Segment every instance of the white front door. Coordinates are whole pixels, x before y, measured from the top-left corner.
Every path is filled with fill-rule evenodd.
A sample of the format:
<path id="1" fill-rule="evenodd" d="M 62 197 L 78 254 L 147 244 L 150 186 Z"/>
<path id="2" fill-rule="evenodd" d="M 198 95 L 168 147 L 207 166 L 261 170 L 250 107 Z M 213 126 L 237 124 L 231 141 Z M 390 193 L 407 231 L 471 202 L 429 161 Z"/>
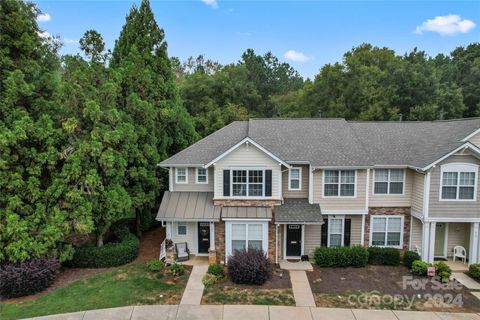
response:
<path id="1" fill-rule="evenodd" d="M 437 222 L 436 224 L 435 235 L 435 240 L 434 255 L 435 257 L 439 257 L 446 258 L 445 249 L 446 241 L 446 227 L 447 223 L 442 222 L 442 223 Z"/>

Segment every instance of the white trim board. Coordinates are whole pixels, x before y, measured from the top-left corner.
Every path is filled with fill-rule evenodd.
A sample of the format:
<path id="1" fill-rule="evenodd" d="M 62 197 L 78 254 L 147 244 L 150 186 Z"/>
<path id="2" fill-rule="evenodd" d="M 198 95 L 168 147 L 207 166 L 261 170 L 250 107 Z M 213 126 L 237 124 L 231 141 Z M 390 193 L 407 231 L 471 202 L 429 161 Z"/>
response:
<path id="1" fill-rule="evenodd" d="M 321 213 L 323 215 L 366 215 L 368 214 L 368 210 L 323 210 L 322 208 Z"/>
<path id="2" fill-rule="evenodd" d="M 480 159 L 480 148 L 477 147 L 473 144 L 469 142 L 465 142 L 465 143 L 461 145 L 445 155 L 438 159 L 433 162 L 422 169 L 424 171 L 426 171 L 447 158 L 461 150 L 466 149 L 471 149 Z"/>
<path id="3" fill-rule="evenodd" d="M 479 133 L 480 133 L 480 128 L 476 130 L 461 140 L 462 142 L 466 142 L 467 141 L 474 136 Z"/>

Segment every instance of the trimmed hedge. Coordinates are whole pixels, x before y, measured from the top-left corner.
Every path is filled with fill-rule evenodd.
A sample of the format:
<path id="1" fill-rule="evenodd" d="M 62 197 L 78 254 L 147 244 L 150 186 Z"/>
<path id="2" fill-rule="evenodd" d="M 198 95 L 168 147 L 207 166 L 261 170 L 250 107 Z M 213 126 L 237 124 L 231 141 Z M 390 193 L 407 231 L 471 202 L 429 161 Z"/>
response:
<path id="1" fill-rule="evenodd" d="M 480 280 L 480 264 L 472 264 L 469 266 L 469 270 L 468 274 L 473 278 L 477 280 Z"/>
<path id="2" fill-rule="evenodd" d="M 425 276 L 427 275 L 428 267 L 433 266 L 429 263 L 424 261 L 418 260 L 417 260 L 412 263 L 412 266 L 411 271 L 414 275 L 421 276 Z"/>
<path id="3" fill-rule="evenodd" d="M 272 270 L 270 262 L 263 251 L 259 249 L 249 248 L 248 252 L 244 250 L 235 250 L 234 254 L 229 257 L 227 266 L 228 268 L 228 274 L 232 282 L 239 284 L 250 284 L 263 285 L 270 276 Z"/>
<path id="4" fill-rule="evenodd" d="M 137 237 L 133 235 L 125 225 L 121 225 L 113 230 L 114 235 L 118 242 L 107 243 L 101 247 L 91 246 L 76 248 L 74 252 L 72 260 L 67 262 L 66 265 L 71 267 L 86 268 L 103 268 L 123 265 L 132 261 L 138 256 L 140 243 Z"/>
<path id="5" fill-rule="evenodd" d="M 413 251 L 405 251 L 403 255 L 403 264 L 409 269 L 411 269 L 413 262 L 421 259 L 420 255 L 417 252 Z"/>
<path id="6" fill-rule="evenodd" d="M 369 253 L 367 249 L 361 246 L 355 246 L 351 247 L 320 247 L 316 248 L 314 255 L 314 260 L 316 264 L 322 267 L 346 267 L 350 266 L 357 267 L 362 267 L 366 266 L 368 261 Z"/>
<path id="7" fill-rule="evenodd" d="M 368 247 L 369 256 L 368 261 L 369 264 L 380 265 L 388 265 L 395 266 L 400 264 L 400 250 L 395 248 L 381 247 L 375 247 Z"/>
<path id="8" fill-rule="evenodd" d="M 49 259 L 33 259 L 28 261 L 15 263 L 7 263 L 0 266 L 0 296 L 7 298 L 19 297 L 32 294 L 43 290 L 49 287 L 55 280 L 61 265 L 57 260 Z"/>

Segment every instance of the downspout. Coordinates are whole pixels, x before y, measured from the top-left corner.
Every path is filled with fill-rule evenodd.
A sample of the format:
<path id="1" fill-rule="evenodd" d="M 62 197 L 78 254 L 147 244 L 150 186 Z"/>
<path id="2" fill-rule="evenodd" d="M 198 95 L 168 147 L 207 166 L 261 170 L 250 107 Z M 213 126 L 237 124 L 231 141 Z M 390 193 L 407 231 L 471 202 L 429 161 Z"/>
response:
<path id="1" fill-rule="evenodd" d="M 278 226 L 280 225 L 276 224 L 274 225 L 276 226 L 275 233 L 275 263 L 278 264 Z"/>

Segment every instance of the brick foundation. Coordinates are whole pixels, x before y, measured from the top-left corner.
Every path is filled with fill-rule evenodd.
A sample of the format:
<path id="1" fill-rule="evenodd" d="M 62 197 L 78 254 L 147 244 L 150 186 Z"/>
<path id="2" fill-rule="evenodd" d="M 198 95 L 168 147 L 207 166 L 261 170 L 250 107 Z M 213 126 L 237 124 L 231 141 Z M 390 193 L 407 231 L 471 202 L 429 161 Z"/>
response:
<path id="1" fill-rule="evenodd" d="M 364 246 L 368 247 L 370 238 L 370 216 L 393 215 L 404 215 L 403 236 L 403 247 L 402 251 L 404 250 L 408 250 L 409 246 L 409 242 L 411 215 L 411 207 L 394 207 L 390 208 L 382 207 L 370 207 L 368 214 L 365 218 L 365 235 Z"/>

